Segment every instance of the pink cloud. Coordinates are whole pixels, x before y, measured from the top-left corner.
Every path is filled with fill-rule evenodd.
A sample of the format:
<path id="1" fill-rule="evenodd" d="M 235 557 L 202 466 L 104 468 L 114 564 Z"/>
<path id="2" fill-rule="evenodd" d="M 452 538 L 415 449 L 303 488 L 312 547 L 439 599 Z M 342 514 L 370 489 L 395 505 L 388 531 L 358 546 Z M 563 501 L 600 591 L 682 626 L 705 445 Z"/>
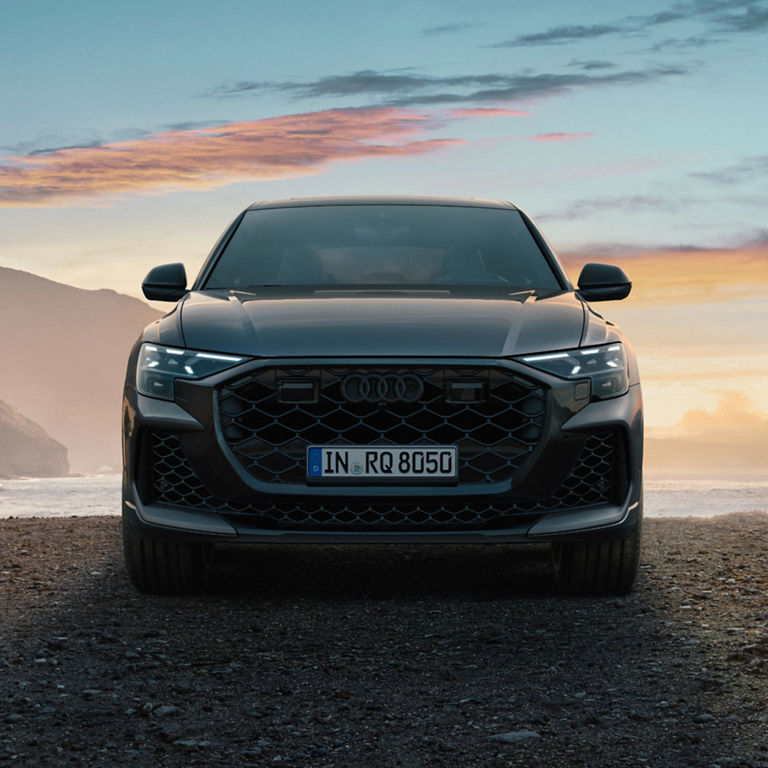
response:
<path id="1" fill-rule="evenodd" d="M 129 193 L 165 187 L 210 188 L 237 181 L 278 179 L 320 172 L 331 163 L 379 157 L 405 157 L 429 153 L 464 142 L 459 138 L 422 139 L 423 131 L 437 123 L 432 116 L 413 110 L 394 108 L 331 110 L 236 123 L 217 127 L 161 132 L 138 140 L 59 150 L 40 155 L 10 157 L 0 160 L 0 205 L 36 205 L 73 197 Z"/>
<path id="2" fill-rule="evenodd" d="M 583 133 L 548 133 L 531 135 L 527 137 L 534 141 L 541 142 L 563 142 L 579 140 L 591 137 L 595 134 L 591 132 L 585 132 Z"/>

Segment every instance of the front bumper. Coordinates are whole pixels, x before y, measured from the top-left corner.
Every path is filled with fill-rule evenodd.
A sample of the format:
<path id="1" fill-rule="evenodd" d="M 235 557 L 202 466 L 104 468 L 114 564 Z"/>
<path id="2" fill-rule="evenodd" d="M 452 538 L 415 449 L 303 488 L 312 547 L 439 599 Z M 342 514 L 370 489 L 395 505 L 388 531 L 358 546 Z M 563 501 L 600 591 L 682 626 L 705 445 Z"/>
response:
<path id="1" fill-rule="evenodd" d="M 545 543 L 568 540 L 609 539 L 625 538 L 633 531 L 642 515 L 641 499 L 630 500 L 636 494 L 631 494 L 622 506 L 607 506 L 585 510 L 552 512 L 538 516 L 535 522 L 526 517 L 516 526 L 495 530 L 460 531 L 336 531 L 273 530 L 232 523 L 218 513 L 155 505 L 143 505 L 139 500 L 131 501 L 129 492 L 123 498 L 123 517 L 126 522 L 142 529 L 142 536 L 149 538 L 181 540 L 196 539 L 217 542 L 267 543 L 386 544 L 398 543 L 463 544 L 492 543 Z"/>
<path id="2" fill-rule="evenodd" d="M 268 488 L 244 475 L 223 446 L 215 417 L 205 403 L 228 372 L 188 389 L 177 404 L 140 396 L 132 386 L 126 386 L 123 411 L 124 442 L 123 515 L 126 523 L 140 528 L 142 537 L 176 539 L 192 538 L 216 541 L 322 543 L 433 543 L 544 542 L 597 538 L 625 538 L 632 532 L 642 514 L 642 408 L 640 388 L 637 384 L 621 397 L 586 404 L 572 402 L 573 385 L 542 375 L 550 400 L 547 434 L 525 465 L 508 482 L 456 487 L 397 486 L 381 487 L 340 486 Z M 252 512 L 266 506 L 303 510 L 332 505 L 336 500 L 353 505 L 441 505 L 449 509 L 462 505 L 462 509 L 504 508 L 503 518 L 489 516 L 487 524 L 462 526 L 455 517 L 450 526 L 425 524 L 414 527 L 389 525 L 384 528 L 345 526 L 302 525 L 301 518 L 287 526 L 264 523 L 264 518 Z M 623 465 L 621 491 L 609 499 L 579 507 L 535 504 L 538 497 L 545 497 L 566 474 L 568 461 L 574 462 L 573 446 L 582 436 L 607 429 L 617 436 L 618 461 Z M 175 497 L 161 494 L 160 504 L 150 491 L 153 458 L 146 435 L 160 433 L 177 437 L 190 459 L 189 471 L 205 479 L 206 493 L 193 505 L 167 502 Z M 484 365 L 499 365 L 497 361 L 485 361 Z M 249 507 L 239 503 L 247 497 Z"/>

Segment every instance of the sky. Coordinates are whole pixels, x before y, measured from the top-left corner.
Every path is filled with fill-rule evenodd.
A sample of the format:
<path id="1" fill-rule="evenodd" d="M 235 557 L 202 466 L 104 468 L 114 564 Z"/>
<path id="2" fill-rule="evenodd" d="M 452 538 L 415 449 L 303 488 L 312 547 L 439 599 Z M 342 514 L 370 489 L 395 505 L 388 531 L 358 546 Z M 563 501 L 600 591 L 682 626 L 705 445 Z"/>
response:
<path id="1" fill-rule="evenodd" d="M 582 264 L 592 260 L 621 264 L 635 284 L 631 298 L 594 307 L 626 330 L 639 354 L 650 431 L 750 423 L 764 424 L 768 409 L 768 138 L 768 0 L 718 0 L 557 3 L 425 1 L 351 2 L 170 1 L 0 0 L 0 264 L 85 288 L 110 288 L 140 297 L 140 280 L 156 264 L 182 260 L 193 276 L 218 236 L 239 211 L 255 200 L 292 196 L 379 193 L 459 195 L 511 200 L 533 216 L 575 280 Z"/>

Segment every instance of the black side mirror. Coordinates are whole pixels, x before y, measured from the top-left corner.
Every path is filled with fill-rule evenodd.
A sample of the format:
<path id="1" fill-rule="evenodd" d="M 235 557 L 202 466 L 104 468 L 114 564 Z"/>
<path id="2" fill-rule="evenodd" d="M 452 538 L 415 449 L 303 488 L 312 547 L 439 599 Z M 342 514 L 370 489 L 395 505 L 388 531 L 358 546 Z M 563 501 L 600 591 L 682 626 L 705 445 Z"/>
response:
<path id="1" fill-rule="evenodd" d="M 147 299 L 161 301 L 176 301 L 186 294 L 187 278 L 184 265 L 180 263 L 172 263 L 153 268 L 147 275 L 142 284 L 142 291 Z"/>
<path id="2" fill-rule="evenodd" d="M 618 300 L 625 298 L 630 294 L 632 283 L 622 269 L 616 266 L 596 263 L 588 263 L 583 268 L 578 279 L 578 292 L 586 301 L 595 301 Z"/>

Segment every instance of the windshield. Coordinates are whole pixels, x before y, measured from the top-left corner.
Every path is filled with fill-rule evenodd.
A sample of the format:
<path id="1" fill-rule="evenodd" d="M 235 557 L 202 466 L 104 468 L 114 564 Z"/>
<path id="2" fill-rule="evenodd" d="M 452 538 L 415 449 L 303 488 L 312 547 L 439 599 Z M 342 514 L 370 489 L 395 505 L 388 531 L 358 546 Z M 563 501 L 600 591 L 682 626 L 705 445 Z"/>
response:
<path id="1" fill-rule="evenodd" d="M 383 286 L 446 286 L 457 285 L 502 286 L 540 291 L 556 291 L 562 288 L 518 210 L 434 205 L 339 205 L 335 206 L 309 206 L 248 210 L 206 281 L 204 288 L 246 289 L 268 286 L 295 286 L 304 285 L 346 287 Z"/>

